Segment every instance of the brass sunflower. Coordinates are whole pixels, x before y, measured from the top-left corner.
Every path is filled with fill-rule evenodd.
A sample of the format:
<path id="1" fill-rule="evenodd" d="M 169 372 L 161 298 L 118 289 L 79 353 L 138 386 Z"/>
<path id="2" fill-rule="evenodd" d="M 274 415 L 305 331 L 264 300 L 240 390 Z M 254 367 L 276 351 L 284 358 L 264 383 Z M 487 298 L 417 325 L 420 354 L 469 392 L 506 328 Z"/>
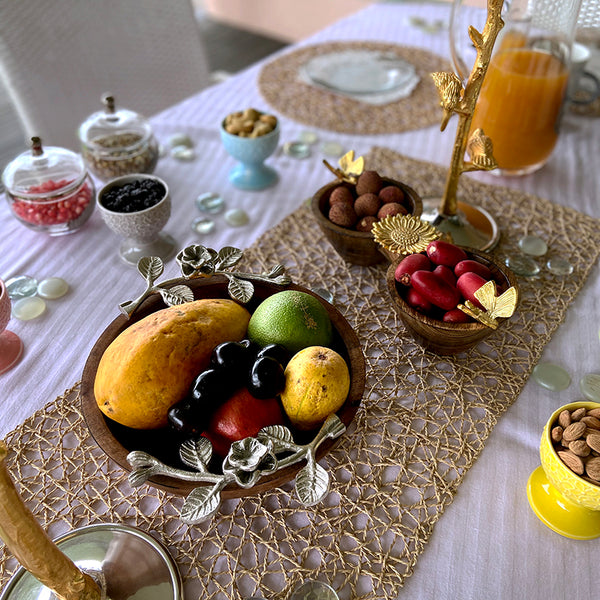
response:
<path id="1" fill-rule="evenodd" d="M 430 224 L 413 215 L 396 215 L 384 219 L 374 224 L 372 230 L 376 242 L 389 252 L 396 254 L 404 255 L 422 252 L 426 249 L 429 243 L 442 237 L 442 233 Z"/>

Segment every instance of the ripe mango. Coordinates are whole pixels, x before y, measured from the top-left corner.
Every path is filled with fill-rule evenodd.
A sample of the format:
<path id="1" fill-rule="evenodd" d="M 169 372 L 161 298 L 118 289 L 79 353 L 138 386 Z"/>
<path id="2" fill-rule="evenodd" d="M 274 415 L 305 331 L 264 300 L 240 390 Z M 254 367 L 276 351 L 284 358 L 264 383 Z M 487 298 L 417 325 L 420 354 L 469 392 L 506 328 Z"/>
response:
<path id="1" fill-rule="evenodd" d="M 167 426 L 168 408 L 185 397 L 196 376 L 208 366 L 213 348 L 224 341 L 238 341 L 244 338 L 250 317 L 248 310 L 230 299 L 201 299 L 156 311 L 130 326 L 115 338 L 101 357 L 95 378 L 94 389 L 96 401 L 101 411 L 109 418 L 123 425 L 138 429 L 153 429 Z"/>

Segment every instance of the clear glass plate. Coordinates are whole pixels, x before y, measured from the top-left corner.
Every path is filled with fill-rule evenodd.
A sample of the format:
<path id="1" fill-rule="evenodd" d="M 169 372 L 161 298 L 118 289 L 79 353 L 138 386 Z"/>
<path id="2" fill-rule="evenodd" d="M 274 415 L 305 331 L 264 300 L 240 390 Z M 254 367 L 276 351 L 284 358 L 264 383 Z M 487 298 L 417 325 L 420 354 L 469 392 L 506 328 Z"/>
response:
<path id="1" fill-rule="evenodd" d="M 315 83 L 343 93 L 354 94 L 375 94 L 394 90 L 406 85 L 412 85 L 416 75 L 414 66 L 392 53 L 384 53 L 377 51 L 360 50 L 350 51 L 333 52 L 321 55 L 310 60 L 304 66 L 304 71 L 308 78 Z"/>

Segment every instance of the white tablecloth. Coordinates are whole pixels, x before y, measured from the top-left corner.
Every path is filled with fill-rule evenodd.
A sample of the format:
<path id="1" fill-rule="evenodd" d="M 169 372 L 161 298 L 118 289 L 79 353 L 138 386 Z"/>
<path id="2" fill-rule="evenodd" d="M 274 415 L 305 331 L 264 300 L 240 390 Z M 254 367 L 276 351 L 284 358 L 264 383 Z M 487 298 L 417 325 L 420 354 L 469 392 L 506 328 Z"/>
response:
<path id="1" fill-rule="evenodd" d="M 581 542 L 563 538 L 542 525 L 528 505 L 524 486 L 530 473 L 539 463 L 538 449 L 542 428 L 549 415 L 560 405 L 583 398 L 577 383 L 587 373 L 600 372 L 599 357 L 600 278 L 597 266 L 541 359 L 563 365 L 573 378 L 566 391 L 550 393 L 531 380 L 518 399 L 497 425 L 477 463 L 467 475 L 451 506 L 445 511 L 399 598 L 490 599 L 584 599 L 598 597 L 597 561 L 600 541 Z M 53 238 L 26 229 L 12 217 L 5 201 L 0 206 L 0 277 L 5 280 L 24 273 L 39 278 L 62 276 L 72 286 L 68 296 L 50 302 L 42 318 L 24 323 L 13 318 L 8 327 L 23 339 L 26 351 L 18 367 L 0 377 L 1 436 L 79 380 L 88 351 L 101 331 L 118 313 L 117 305 L 143 289 L 142 277 L 117 257 L 118 239 L 105 227 L 97 210 L 83 229 L 73 235 Z M 310 158 L 298 161 L 279 152 L 268 161 L 281 173 L 278 185 L 259 193 L 236 190 L 226 180 L 234 161 L 225 153 L 219 138 L 219 121 L 230 112 L 251 106 L 270 111 L 256 88 L 259 64 L 151 119 L 157 135 L 166 146 L 171 133 L 187 132 L 196 143 L 197 160 L 182 163 L 168 156 L 161 159 L 155 172 L 170 184 L 173 202 L 172 216 L 165 230 L 175 237 L 180 247 L 197 242 L 217 249 L 227 244 L 244 248 L 299 205 L 332 176 L 321 164 L 323 156 L 316 145 Z M 535 175 L 509 179 L 482 172 L 472 176 L 487 182 L 521 189 L 600 218 L 600 120 L 566 114 L 557 148 L 548 164 Z M 410 16 L 448 20 L 448 5 L 382 3 L 373 5 L 319 33 L 299 45 L 335 40 L 377 40 L 421 47 L 449 58 L 447 31 L 430 35 L 411 25 Z M 454 138 L 454 120 L 444 134 L 436 127 L 400 134 L 373 136 L 342 135 L 312 128 L 321 142 L 336 141 L 362 155 L 374 145 L 386 146 L 407 155 L 448 166 Z M 231 229 L 219 215 L 214 233 L 201 238 L 190 229 L 196 195 L 209 191 L 222 194 L 228 206 L 244 208 L 250 215 L 249 225 Z M 296 139 L 307 127 L 281 117 L 282 143 Z M 168 262 L 165 276 L 178 276 L 176 263 Z"/>

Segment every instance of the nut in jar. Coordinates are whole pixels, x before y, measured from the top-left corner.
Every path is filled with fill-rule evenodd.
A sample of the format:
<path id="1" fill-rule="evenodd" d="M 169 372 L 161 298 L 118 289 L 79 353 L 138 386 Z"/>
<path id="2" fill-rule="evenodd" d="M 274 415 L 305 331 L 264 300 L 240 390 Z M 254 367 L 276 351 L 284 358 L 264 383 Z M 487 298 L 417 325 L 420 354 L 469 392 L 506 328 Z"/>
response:
<path id="1" fill-rule="evenodd" d="M 83 157 L 92 173 L 101 179 L 108 180 L 121 176 L 136 173 L 151 174 L 155 169 L 159 156 L 159 147 L 148 121 L 139 114 L 127 109 L 116 109 L 114 97 L 107 93 L 102 99 L 105 109 L 92 114 L 79 128 L 79 135 Z"/>

